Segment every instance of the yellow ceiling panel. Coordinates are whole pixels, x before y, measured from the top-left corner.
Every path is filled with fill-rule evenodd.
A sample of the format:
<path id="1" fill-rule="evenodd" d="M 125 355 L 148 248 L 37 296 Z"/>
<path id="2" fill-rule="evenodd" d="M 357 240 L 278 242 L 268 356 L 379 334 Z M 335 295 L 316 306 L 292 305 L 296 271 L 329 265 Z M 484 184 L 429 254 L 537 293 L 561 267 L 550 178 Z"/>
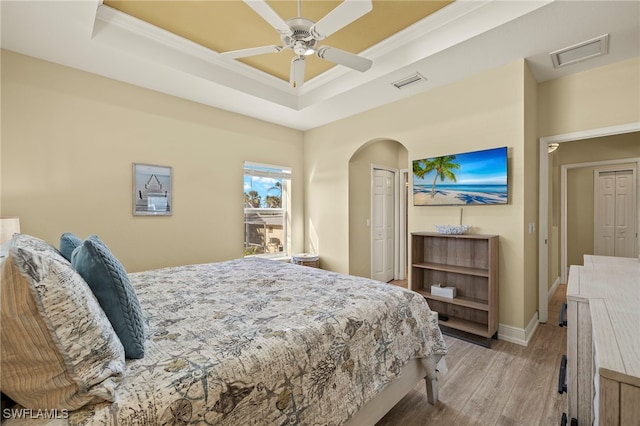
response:
<path id="1" fill-rule="evenodd" d="M 222 52 L 269 45 L 281 45 L 280 34 L 241 0 L 194 1 L 190 0 L 105 0 L 104 4 L 218 52 Z M 448 5 L 453 1 L 411 0 L 400 1 L 392 0 L 373 0 L 373 10 L 320 42 L 319 46 L 326 45 L 357 54 Z M 298 16 L 298 5 L 301 10 L 301 16 L 317 22 L 342 2 L 331 0 L 302 0 L 299 5 L 297 1 L 290 0 L 268 1 L 272 9 L 285 20 Z M 245 63 L 288 82 L 291 59 L 296 55 L 290 50 L 240 59 Z M 335 66 L 331 62 L 309 55 L 304 79 L 308 80 Z"/>

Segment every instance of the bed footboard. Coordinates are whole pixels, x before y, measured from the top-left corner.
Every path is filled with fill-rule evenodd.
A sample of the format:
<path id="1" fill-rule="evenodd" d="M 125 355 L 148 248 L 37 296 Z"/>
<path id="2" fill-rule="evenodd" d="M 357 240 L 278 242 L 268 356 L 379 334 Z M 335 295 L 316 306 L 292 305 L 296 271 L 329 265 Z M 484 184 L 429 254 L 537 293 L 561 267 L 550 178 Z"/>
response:
<path id="1" fill-rule="evenodd" d="M 408 393 L 413 390 L 420 381 L 424 380 L 426 384 L 427 398 L 428 402 L 433 405 L 438 401 L 438 381 L 435 368 L 437 359 L 435 358 L 430 360 L 420 359 L 414 359 L 404 366 L 400 375 L 396 380 L 390 383 L 376 398 L 364 405 L 360 411 L 350 419 L 346 426 L 352 426 L 366 424 L 375 424 Z M 438 365 L 438 371 L 445 367 L 441 366 L 445 363 L 441 361 Z M 434 367 L 432 370 L 427 369 L 428 365 Z M 428 377 L 431 375 L 435 376 L 432 378 Z M 425 372 L 429 373 L 425 376 Z"/>
<path id="2" fill-rule="evenodd" d="M 425 377 L 426 390 L 428 402 L 433 405 L 438 401 L 438 379 L 436 378 L 431 379 L 427 377 Z"/>

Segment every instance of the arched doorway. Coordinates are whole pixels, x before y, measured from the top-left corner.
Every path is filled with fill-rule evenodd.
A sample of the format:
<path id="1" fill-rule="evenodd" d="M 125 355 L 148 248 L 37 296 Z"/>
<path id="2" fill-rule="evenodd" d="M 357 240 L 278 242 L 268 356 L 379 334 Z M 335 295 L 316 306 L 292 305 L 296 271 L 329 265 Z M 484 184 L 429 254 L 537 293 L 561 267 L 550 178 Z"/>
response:
<path id="1" fill-rule="evenodd" d="M 402 144 L 394 140 L 380 138 L 370 141 L 362 146 L 354 153 L 349 162 L 349 274 L 372 278 L 374 271 L 387 269 L 378 262 L 387 262 L 391 259 L 393 272 L 389 279 L 377 278 L 384 282 L 393 279 L 402 279 L 406 278 L 407 240 L 406 211 L 406 194 L 405 177 L 408 172 L 408 151 Z M 377 181 L 392 185 L 392 194 L 387 193 L 376 197 L 375 175 L 383 177 Z M 375 244 L 374 228 L 385 228 L 392 223 L 392 231 L 386 233 L 385 237 L 390 239 Z M 392 203 L 390 210 L 394 213 L 392 218 L 377 210 L 388 208 L 388 202 Z M 386 220 L 382 225 L 380 219 Z"/>

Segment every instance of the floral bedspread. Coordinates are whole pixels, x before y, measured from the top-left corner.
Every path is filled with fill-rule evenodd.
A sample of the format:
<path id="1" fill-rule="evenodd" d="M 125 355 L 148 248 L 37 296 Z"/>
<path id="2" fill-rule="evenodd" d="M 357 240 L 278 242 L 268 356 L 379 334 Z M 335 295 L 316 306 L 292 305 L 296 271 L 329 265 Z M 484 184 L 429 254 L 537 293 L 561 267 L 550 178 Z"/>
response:
<path id="1" fill-rule="evenodd" d="M 180 424 L 217 425 L 342 425 L 397 375 L 404 364 L 412 358 L 438 358 L 446 353 L 446 346 L 437 324 L 437 317 L 420 295 L 389 284 L 303 266 L 256 258 L 248 258 L 224 262 L 176 267 L 129 274 L 147 321 L 147 339 L 144 359 L 127 361 L 126 375 L 118 388 L 115 402 L 96 405 L 70 413 L 69 424 L 127 425 Z"/>

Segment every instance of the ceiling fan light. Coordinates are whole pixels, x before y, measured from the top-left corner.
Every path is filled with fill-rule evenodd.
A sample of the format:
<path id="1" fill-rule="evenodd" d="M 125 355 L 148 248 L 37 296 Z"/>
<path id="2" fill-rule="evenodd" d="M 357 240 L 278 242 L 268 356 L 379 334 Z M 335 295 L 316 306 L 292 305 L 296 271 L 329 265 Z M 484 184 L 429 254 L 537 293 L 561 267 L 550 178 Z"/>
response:
<path id="1" fill-rule="evenodd" d="M 315 51 L 311 45 L 302 41 L 296 41 L 293 47 L 292 48 L 295 54 L 299 56 L 308 56 L 315 53 Z"/>
<path id="2" fill-rule="evenodd" d="M 326 46 L 317 47 L 318 41 L 343 28 L 372 10 L 372 0 L 344 0 L 316 23 L 301 16 L 301 0 L 298 0 L 298 16 L 285 21 L 267 4 L 267 0 L 244 0 L 254 11 L 279 32 L 282 46 L 268 46 L 226 52 L 222 55 L 233 58 L 238 58 L 258 55 L 264 53 L 278 52 L 284 49 L 291 49 L 295 54 L 292 63 L 290 74 L 290 83 L 295 88 L 300 88 L 304 83 L 305 57 L 315 54 L 320 58 L 363 72 L 368 70 L 374 64 L 371 60 L 346 51 Z"/>

